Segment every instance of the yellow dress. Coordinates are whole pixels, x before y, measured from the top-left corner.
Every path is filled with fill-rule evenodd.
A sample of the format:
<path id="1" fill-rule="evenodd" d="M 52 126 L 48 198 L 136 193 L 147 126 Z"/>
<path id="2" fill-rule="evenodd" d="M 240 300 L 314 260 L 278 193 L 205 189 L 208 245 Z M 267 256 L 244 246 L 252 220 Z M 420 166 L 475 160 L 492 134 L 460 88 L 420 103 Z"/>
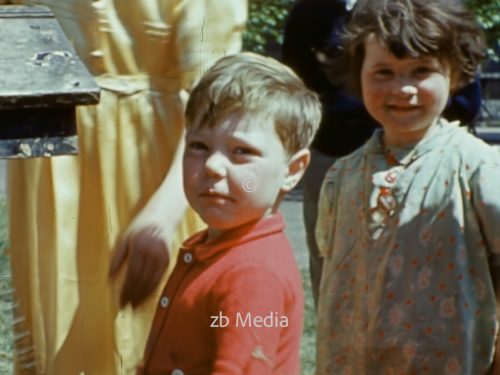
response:
<path id="1" fill-rule="evenodd" d="M 241 37 L 247 14 L 247 0 L 62 0 L 24 1 L 16 0 L 16 4 L 46 4 L 52 9 L 68 37 L 102 89 L 100 105 L 78 109 L 79 155 L 9 162 L 10 248 L 15 298 L 19 304 L 15 309 L 16 374 L 107 375 L 132 373 L 142 356 L 157 298 L 153 297 L 134 311 L 130 308 L 119 310 L 117 306 L 118 283 L 113 285 L 107 275 L 113 248 L 119 235 L 160 184 L 168 171 L 183 130 L 183 111 L 188 89 L 206 68 L 223 55 L 237 52 L 241 46 Z M 187 213 L 176 234 L 176 243 L 201 227 L 201 221 L 191 212 Z"/>

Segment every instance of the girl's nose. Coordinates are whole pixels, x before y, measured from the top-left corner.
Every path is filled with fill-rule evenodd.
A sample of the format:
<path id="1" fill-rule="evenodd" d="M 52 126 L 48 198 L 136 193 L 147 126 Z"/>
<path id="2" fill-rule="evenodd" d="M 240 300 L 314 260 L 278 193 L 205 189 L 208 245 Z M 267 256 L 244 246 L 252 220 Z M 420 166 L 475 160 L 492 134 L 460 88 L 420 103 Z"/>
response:
<path id="1" fill-rule="evenodd" d="M 406 97 L 413 96 L 418 93 L 418 89 L 413 79 L 405 75 L 397 75 L 394 80 L 392 86 L 392 90 L 393 94 Z"/>
<path id="2" fill-rule="evenodd" d="M 208 176 L 215 177 L 224 177 L 226 173 L 226 167 L 227 161 L 226 157 L 219 152 L 215 152 L 210 154 L 206 160 L 205 165 L 205 169 Z"/>
<path id="3" fill-rule="evenodd" d="M 414 85 L 410 84 L 405 84 L 401 86 L 400 91 L 402 94 L 407 95 L 416 95 L 418 91 L 416 87 Z"/>

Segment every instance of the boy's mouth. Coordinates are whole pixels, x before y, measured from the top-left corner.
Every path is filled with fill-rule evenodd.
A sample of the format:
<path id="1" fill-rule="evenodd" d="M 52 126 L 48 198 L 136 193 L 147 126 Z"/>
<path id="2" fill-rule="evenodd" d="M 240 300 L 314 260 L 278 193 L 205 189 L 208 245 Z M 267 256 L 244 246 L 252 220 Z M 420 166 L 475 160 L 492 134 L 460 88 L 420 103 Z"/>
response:
<path id="1" fill-rule="evenodd" d="M 213 199 L 217 199 L 228 200 L 232 202 L 236 202 L 235 201 L 233 198 L 226 194 L 217 192 L 215 191 L 209 190 L 200 194 L 200 197 L 205 198 Z"/>

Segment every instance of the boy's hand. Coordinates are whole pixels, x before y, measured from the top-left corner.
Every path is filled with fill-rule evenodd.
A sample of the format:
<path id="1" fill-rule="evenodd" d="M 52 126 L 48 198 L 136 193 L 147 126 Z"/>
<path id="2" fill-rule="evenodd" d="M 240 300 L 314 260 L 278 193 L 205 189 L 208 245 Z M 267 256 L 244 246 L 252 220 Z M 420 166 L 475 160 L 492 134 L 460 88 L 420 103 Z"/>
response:
<path id="1" fill-rule="evenodd" d="M 152 293 L 160 281 L 168 265 L 169 259 L 169 254 L 165 231 L 154 225 L 150 225 L 137 228 L 131 227 L 125 232 L 118 242 L 110 266 L 109 273 L 110 277 L 115 277 L 124 263 L 128 264 L 120 295 L 120 304 L 122 307 L 130 303 L 134 308 L 142 302 Z"/>

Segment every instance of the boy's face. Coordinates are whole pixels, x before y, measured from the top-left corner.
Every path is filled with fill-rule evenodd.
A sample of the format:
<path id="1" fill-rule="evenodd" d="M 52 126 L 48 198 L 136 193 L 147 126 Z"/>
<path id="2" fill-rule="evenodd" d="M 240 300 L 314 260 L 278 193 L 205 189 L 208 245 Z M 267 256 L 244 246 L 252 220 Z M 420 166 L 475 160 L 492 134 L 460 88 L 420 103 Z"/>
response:
<path id="1" fill-rule="evenodd" d="M 418 58 L 409 58 L 397 59 L 372 33 L 365 41 L 365 55 L 361 71 L 361 83 L 363 100 L 368 111 L 384 128 L 386 144 L 400 146 L 416 142 L 422 138 L 430 126 L 436 122 L 446 105 L 450 90 L 450 71 L 435 57 L 426 56 Z"/>
<path id="2" fill-rule="evenodd" d="M 273 212 L 281 192 L 288 190 L 286 181 L 289 174 L 289 162 L 284 147 L 277 134 L 272 123 L 263 123 L 249 117 L 231 113 L 214 126 L 195 127 L 188 130 L 186 137 L 186 147 L 183 160 L 184 187 L 187 198 L 190 204 L 208 226 L 210 235 L 256 220 Z"/>

